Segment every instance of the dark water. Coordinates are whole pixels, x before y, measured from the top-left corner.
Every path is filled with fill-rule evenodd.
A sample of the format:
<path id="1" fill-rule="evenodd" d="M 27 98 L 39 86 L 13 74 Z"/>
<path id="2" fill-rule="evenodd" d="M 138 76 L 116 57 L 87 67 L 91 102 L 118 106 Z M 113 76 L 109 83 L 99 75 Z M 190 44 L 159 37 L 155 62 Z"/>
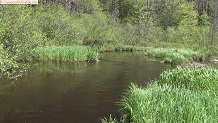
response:
<path id="1" fill-rule="evenodd" d="M 127 88 L 130 82 L 134 82 L 139 84 L 145 86 L 147 82 L 159 76 L 160 72 L 170 67 L 170 65 L 161 64 L 156 61 L 148 61 L 142 53 L 113 53 L 107 54 L 102 54 L 101 61 L 95 64 L 85 63 L 64 63 L 60 64 L 54 63 L 41 63 L 35 68 L 29 71 L 27 76 L 20 79 L 10 87 L 5 87 L 5 85 L 9 83 L 5 81 L 1 82 L 0 89 L 0 123 L 99 123 L 101 117 L 108 116 L 111 114 L 115 117 L 119 117 L 119 113 L 115 104 L 119 99 L 123 90 Z"/>

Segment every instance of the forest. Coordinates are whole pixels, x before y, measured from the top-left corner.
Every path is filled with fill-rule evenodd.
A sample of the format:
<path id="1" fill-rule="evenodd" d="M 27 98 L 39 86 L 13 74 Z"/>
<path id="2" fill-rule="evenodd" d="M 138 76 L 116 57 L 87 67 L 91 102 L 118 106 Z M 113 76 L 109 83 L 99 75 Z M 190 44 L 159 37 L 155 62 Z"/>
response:
<path id="1" fill-rule="evenodd" d="M 142 47 L 169 47 L 190 48 L 194 50 L 202 50 L 207 53 L 207 56 L 211 56 L 216 54 L 217 50 L 218 5 L 218 1 L 214 0 L 137 0 L 52 0 L 41 0 L 38 5 L 1 5 L 0 8 L 1 15 L 0 24 L 0 48 L 1 52 L 0 57 L 0 63 L 1 77 L 12 78 L 21 76 L 23 71 L 29 68 L 28 62 L 36 60 L 37 56 L 34 49 L 41 46 L 66 46 L 66 45 L 95 47 L 96 50 L 103 51 L 108 51 L 121 48 Z"/>

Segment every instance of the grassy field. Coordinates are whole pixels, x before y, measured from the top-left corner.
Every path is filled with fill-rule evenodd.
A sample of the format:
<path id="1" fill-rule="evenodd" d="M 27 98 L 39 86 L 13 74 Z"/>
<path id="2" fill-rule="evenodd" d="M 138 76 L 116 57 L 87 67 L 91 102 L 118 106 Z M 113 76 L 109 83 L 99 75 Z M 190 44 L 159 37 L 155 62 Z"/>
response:
<path id="1" fill-rule="evenodd" d="M 72 62 L 83 61 L 98 61 L 99 57 L 99 54 L 95 51 L 90 48 L 91 47 L 83 46 L 49 46 L 45 47 L 38 47 L 35 49 L 35 53 L 38 55 L 40 60 L 44 60 L 61 61 L 68 61 Z"/>
<path id="2" fill-rule="evenodd" d="M 162 59 L 165 63 L 169 63 L 178 64 L 186 63 L 192 61 L 203 61 L 205 59 L 205 55 L 202 53 L 198 51 L 195 51 L 187 49 L 181 49 L 165 48 L 150 48 L 152 49 L 148 49 L 147 52 L 148 56 L 149 56 Z"/>

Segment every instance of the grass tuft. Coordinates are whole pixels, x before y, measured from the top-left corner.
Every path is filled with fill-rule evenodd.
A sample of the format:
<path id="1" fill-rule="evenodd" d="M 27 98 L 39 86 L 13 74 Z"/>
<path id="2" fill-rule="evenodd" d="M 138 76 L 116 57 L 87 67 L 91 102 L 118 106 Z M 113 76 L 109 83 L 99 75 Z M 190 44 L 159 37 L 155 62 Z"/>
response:
<path id="1" fill-rule="evenodd" d="M 160 76 L 158 81 L 156 82 L 159 84 L 166 84 L 171 85 L 175 87 L 184 87 L 191 90 L 208 90 L 212 92 L 214 92 L 218 94 L 218 70 L 214 68 L 210 67 L 192 68 L 186 68 L 178 67 L 172 70 L 167 70 L 163 72 Z"/>
<path id="2" fill-rule="evenodd" d="M 99 57 L 99 54 L 93 50 L 89 47 L 85 46 L 46 46 L 44 47 L 38 47 L 35 49 L 35 53 L 38 55 L 40 60 L 44 60 L 59 61 L 68 61 L 72 62 L 83 61 L 98 61 Z"/>
<path id="3" fill-rule="evenodd" d="M 112 118 L 111 114 L 109 117 L 109 118 L 104 117 L 104 118 L 101 119 L 101 123 L 119 123 L 116 118 Z"/>
<path id="4" fill-rule="evenodd" d="M 148 55 L 156 58 L 160 58 L 164 60 L 165 63 L 173 63 L 177 64 L 186 63 L 190 61 L 203 61 L 203 60 L 205 57 L 205 55 L 200 52 L 187 49 L 181 49 L 165 48 L 151 48 L 153 49 L 149 49 L 147 52 Z"/>

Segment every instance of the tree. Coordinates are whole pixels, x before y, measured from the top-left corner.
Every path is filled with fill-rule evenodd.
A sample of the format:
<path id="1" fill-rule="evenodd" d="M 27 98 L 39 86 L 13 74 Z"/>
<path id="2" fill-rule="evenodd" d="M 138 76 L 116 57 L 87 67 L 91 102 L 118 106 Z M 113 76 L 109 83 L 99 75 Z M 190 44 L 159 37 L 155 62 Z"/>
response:
<path id="1" fill-rule="evenodd" d="M 208 50 L 209 50 L 213 53 L 215 53 L 215 50 L 217 50 L 216 47 L 217 42 L 216 42 L 218 39 L 218 1 L 216 0 L 211 1 L 213 2 L 212 5 L 214 11 L 213 13 L 211 25 L 210 29 L 210 33 L 208 42 L 207 46 Z"/>
<path id="2" fill-rule="evenodd" d="M 155 8 L 154 8 L 156 19 L 158 26 L 160 26 L 165 30 L 169 29 L 168 28 L 168 27 L 173 26 L 177 26 L 181 20 L 182 15 L 183 16 L 181 12 L 182 10 L 182 6 L 185 2 L 185 0 L 161 0 L 159 1 L 155 4 Z"/>

